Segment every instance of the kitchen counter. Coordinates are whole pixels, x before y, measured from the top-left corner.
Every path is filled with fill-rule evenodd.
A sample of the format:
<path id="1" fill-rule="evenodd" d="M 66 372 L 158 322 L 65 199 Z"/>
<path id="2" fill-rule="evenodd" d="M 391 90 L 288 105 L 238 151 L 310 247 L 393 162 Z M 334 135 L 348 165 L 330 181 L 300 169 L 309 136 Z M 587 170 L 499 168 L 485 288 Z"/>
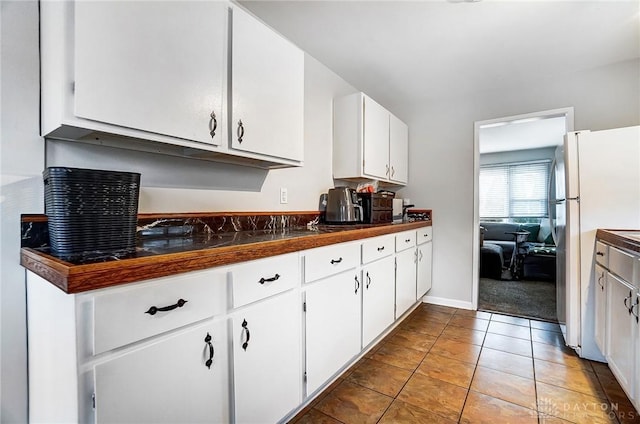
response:
<path id="1" fill-rule="evenodd" d="M 169 226 L 157 226 L 158 223 L 176 219 L 147 215 L 144 220 L 139 218 L 138 243 L 135 253 L 124 257 L 103 257 L 69 262 L 53 256 L 47 246 L 35 247 L 22 247 L 21 252 L 21 265 L 52 283 L 67 293 L 75 293 L 143 280 L 263 258 L 297 251 L 404 231 L 431 225 L 431 219 L 426 220 L 393 224 L 320 225 L 313 222 L 303 226 L 292 219 L 293 225 L 270 225 L 263 229 L 245 229 L 236 221 L 231 228 L 220 225 L 219 231 L 212 230 L 210 225 L 202 225 L 195 231 L 193 224 L 185 231 L 185 225 Z M 255 217 L 251 225 L 256 228 Z"/>
<path id="2" fill-rule="evenodd" d="M 597 229 L 596 238 L 605 241 L 613 246 L 629 250 L 640 253 L 640 230 L 599 229 Z"/>

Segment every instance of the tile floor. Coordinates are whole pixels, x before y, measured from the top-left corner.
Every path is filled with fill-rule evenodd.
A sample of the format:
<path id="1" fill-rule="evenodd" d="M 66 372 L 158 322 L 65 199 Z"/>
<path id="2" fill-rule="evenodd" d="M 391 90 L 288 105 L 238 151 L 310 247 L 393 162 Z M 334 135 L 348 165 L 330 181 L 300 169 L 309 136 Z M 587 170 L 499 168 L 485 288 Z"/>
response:
<path id="1" fill-rule="evenodd" d="M 640 417 L 605 364 L 580 359 L 572 350 L 564 347 L 559 327 L 555 324 L 502 315 L 423 304 L 410 315 L 392 332 L 294 418 L 291 423 L 301 424 L 310 423 L 534 423 L 640 423 Z"/>

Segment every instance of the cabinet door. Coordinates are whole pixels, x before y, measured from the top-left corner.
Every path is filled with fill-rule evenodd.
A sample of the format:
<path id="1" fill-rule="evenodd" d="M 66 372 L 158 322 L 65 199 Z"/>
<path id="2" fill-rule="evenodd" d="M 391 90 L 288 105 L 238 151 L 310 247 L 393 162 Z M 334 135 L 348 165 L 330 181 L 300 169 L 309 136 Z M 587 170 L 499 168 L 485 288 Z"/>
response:
<path id="1" fill-rule="evenodd" d="M 407 184 L 408 179 L 408 126 L 403 122 L 393 115 L 390 114 L 389 149 L 390 176 L 390 180 L 395 182 Z"/>
<path id="2" fill-rule="evenodd" d="M 415 249 L 404 250 L 396 255 L 396 270 L 395 293 L 396 302 L 395 319 L 399 318 L 405 312 L 415 303 L 417 298 L 416 294 L 417 250 Z"/>
<path id="3" fill-rule="evenodd" d="M 75 2 L 75 115 L 83 118 L 211 144 L 219 144 L 221 124 L 212 138 L 210 133 L 214 125 L 213 113 L 217 122 L 221 122 L 225 68 L 226 6 L 224 2 L 204 2 L 196 1 L 182 2 L 148 1 L 140 2 Z"/>
<path id="4" fill-rule="evenodd" d="M 232 99 L 230 128 L 231 134 L 231 145 L 234 149 L 298 161 L 303 161 L 304 81 L 304 53 L 288 41 L 238 7 L 233 7 L 232 42 Z"/>
<path id="5" fill-rule="evenodd" d="M 432 288 L 432 242 L 428 242 L 418 246 L 417 281 L 417 297 L 420 298 L 426 294 Z"/>
<path id="6" fill-rule="evenodd" d="M 602 354 L 606 356 L 606 311 L 607 289 L 607 273 L 604 268 L 596 264 L 595 267 L 595 278 L 596 282 L 595 289 L 595 341 Z"/>
<path id="7" fill-rule="evenodd" d="M 395 303 L 394 298 L 395 294 L 394 273 L 394 257 L 390 256 L 367 265 L 362 271 L 362 284 L 364 285 L 363 296 L 363 346 L 367 346 L 389 326 L 394 320 L 394 315 Z"/>
<path id="8" fill-rule="evenodd" d="M 95 389 L 95 411 L 97 423 L 132 423 L 136 422 L 171 423 L 181 422 L 198 423 L 223 423 L 229 421 L 229 399 L 227 321 L 210 321 L 125 354 L 110 361 L 98 364 L 94 366 Z M 211 367 L 206 365 L 213 351 Z M 207 341 L 207 336 L 211 336 L 211 340 Z"/>
<path id="9" fill-rule="evenodd" d="M 385 180 L 389 179 L 389 114 L 387 110 L 368 97 L 364 96 L 364 109 L 363 113 L 364 119 L 363 126 L 364 130 L 363 139 L 363 175 Z"/>
<path id="10" fill-rule="evenodd" d="M 362 283 L 358 273 L 354 270 L 333 276 L 313 284 L 306 290 L 306 354 L 307 394 L 312 394 L 344 365 L 361 351 L 361 301 Z"/>
<path id="11" fill-rule="evenodd" d="M 301 348 L 301 300 L 296 292 L 290 291 L 247 307 L 243 310 L 236 313 L 232 319 L 234 371 L 235 411 L 236 423 L 273 423 L 281 419 L 301 402 L 302 383 Z"/>
<path id="12" fill-rule="evenodd" d="M 635 324 L 635 318 L 629 310 L 636 296 L 635 289 L 624 281 L 609 272 L 607 278 L 608 290 L 608 306 L 607 337 L 606 356 L 611 370 L 631 400 L 633 398 L 634 362 L 636 360 L 634 355 L 636 331 Z"/>

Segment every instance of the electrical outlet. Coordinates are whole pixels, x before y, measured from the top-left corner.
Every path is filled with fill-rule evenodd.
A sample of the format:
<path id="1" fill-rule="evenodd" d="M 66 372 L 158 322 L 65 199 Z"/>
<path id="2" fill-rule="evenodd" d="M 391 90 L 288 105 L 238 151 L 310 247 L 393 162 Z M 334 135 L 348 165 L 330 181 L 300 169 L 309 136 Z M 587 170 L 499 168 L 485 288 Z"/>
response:
<path id="1" fill-rule="evenodd" d="M 280 188 L 280 204 L 287 204 L 288 202 L 288 193 L 287 188 Z"/>

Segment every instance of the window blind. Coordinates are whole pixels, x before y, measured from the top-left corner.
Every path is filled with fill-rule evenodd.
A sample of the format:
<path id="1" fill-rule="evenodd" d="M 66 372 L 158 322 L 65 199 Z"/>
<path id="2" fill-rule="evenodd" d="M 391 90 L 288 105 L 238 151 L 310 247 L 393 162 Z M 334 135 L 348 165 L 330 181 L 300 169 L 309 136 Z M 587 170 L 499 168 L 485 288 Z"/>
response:
<path id="1" fill-rule="evenodd" d="M 549 170 L 550 160 L 524 163 L 484 166 L 480 168 L 479 188 L 480 208 L 480 218 L 497 218 L 542 217 L 548 216 L 547 197 L 547 189 L 549 178 Z"/>

